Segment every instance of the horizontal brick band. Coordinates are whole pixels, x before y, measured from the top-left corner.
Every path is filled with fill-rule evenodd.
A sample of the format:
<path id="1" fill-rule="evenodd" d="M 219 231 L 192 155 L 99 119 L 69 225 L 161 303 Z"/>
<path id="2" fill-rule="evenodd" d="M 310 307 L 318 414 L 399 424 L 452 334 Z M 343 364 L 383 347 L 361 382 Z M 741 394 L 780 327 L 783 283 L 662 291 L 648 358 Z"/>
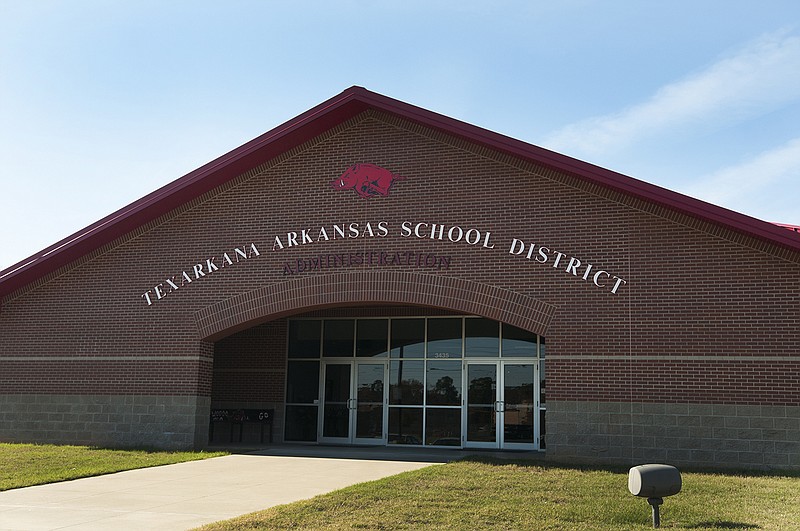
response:
<path id="1" fill-rule="evenodd" d="M 61 394 L 128 395 L 147 394 L 156 395 L 167 390 L 174 396 L 209 396 L 211 386 L 198 376 L 209 371 L 212 363 L 210 359 L 195 358 L 172 361 L 150 359 L 140 360 L 134 357 L 112 361 L 78 357 L 55 360 L 39 357 L 22 361 L 13 361 L 0 357 L 0 372 L 3 376 L 0 386 L 0 394 L 37 394 L 48 395 Z"/>
<path id="2" fill-rule="evenodd" d="M 126 361 L 147 362 L 184 361 L 212 361 L 214 357 L 208 356 L 136 356 L 130 355 L 108 356 L 96 355 L 84 356 L 61 356 L 35 355 L 33 356 L 5 356 L 0 359 L 0 363 L 14 361 L 37 361 L 53 362 L 58 361 L 81 362 L 93 363 L 99 361 Z"/>
<path id="3" fill-rule="evenodd" d="M 800 354 L 797 356 L 791 356 L 773 355 L 768 353 L 753 355 L 705 355 L 689 354 L 657 355 L 641 355 L 637 354 L 633 355 L 625 354 L 593 355 L 571 354 L 558 354 L 558 360 L 605 360 L 609 359 L 619 362 L 622 360 L 632 359 L 636 361 L 663 361 L 667 360 L 680 361 L 744 361 L 773 362 L 777 361 L 784 362 L 800 362 Z"/>

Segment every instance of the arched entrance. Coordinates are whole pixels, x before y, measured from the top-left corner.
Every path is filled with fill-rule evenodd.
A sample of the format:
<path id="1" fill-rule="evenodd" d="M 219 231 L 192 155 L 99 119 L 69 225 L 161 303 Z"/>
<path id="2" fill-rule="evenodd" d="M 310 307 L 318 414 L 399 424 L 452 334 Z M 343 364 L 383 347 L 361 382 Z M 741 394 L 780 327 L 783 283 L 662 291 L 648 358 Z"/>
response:
<path id="1" fill-rule="evenodd" d="M 454 447 L 542 449 L 544 421 L 544 332 L 553 308 L 516 293 L 476 283 L 426 275 L 383 272 L 357 275 L 343 274 L 305 278 L 255 290 L 198 312 L 198 326 L 209 340 L 221 335 L 215 357 L 234 356 L 257 357 L 257 353 L 241 354 L 255 343 L 272 346 L 271 360 L 280 362 L 284 372 L 274 371 L 271 382 L 280 379 L 284 386 L 270 398 L 279 419 L 278 439 L 286 442 Z M 232 408 L 234 402 L 220 390 L 211 400 Z M 243 382 L 241 363 L 225 361 L 237 377 L 235 381 Z M 244 408 L 254 404 L 240 393 Z M 215 385 L 224 378 L 215 372 Z"/>

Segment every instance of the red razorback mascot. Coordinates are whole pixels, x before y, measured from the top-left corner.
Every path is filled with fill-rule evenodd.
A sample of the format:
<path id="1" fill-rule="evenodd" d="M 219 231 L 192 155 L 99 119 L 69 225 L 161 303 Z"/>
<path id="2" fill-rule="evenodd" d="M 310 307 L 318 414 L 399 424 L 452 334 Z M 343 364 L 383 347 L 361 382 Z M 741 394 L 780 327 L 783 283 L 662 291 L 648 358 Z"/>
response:
<path id="1" fill-rule="evenodd" d="M 354 164 L 343 173 L 340 177 L 335 179 L 331 182 L 331 186 L 336 190 L 343 190 L 352 189 L 361 197 L 368 198 L 378 196 L 388 196 L 390 189 L 395 180 L 405 180 L 405 177 L 395 174 L 385 169 L 373 164 Z"/>

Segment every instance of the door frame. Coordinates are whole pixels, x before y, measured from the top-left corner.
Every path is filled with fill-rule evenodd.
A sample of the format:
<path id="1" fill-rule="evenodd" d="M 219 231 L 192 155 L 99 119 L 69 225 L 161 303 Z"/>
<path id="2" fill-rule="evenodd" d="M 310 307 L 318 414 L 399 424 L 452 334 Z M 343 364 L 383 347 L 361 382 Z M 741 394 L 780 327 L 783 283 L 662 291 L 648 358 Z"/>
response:
<path id="1" fill-rule="evenodd" d="M 506 358 L 500 360 L 499 367 L 499 372 L 501 376 L 497 389 L 501 389 L 502 414 L 500 434 L 500 448 L 506 450 L 539 450 L 539 409 L 540 395 L 539 362 L 537 359 L 520 358 Z M 505 395 L 506 384 L 505 381 L 505 367 L 508 365 L 531 365 L 533 369 L 533 388 L 533 400 L 531 404 L 532 416 L 533 441 L 529 443 L 511 442 L 506 441 L 505 436 L 505 421 L 506 405 L 507 401 Z"/>
<path id="2" fill-rule="evenodd" d="M 347 358 L 324 358 L 320 360 L 319 403 L 317 442 L 325 444 L 358 445 L 386 445 L 388 440 L 388 387 L 387 383 L 388 373 L 388 358 Z M 358 368 L 363 365 L 381 365 L 383 369 L 383 385 L 381 405 L 382 412 L 381 427 L 381 438 L 357 438 L 357 423 L 358 401 L 357 393 L 358 375 Z M 325 378 L 328 365 L 349 365 L 349 397 L 347 401 L 348 421 L 348 437 L 324 437 L 324 431 L 326 396 Z"/>
<path id="3" fill-rule="evenodd" d="M 462 409 L 462 424 L 464 432 L 464 448 L 535 450 L 540 449 L 539 403 L 540 399 L 539 360 L 527 358 L 482 358 L 469 358 L 464 361 L 463 379 L 464 394 Z M 533 439 L 532 443 L 506 442 L 505 437 L 505 369 L 506 365 L 531 365 L 533 369 L 533 400 L 532 404 L 533 416 Z M 495 419 L 495 436 L 495 442 L 468 441 L 468 422 L 469 402 L 468 388 L 469 365 L 491 365 L 495 367 L 495 399 L 494 403 Z"/>
<path id="4" fill-rule="evenodd" d="M 464 361 L 463 376 L 463 386 L 462 417 L 463 443 L 463 448 L 500 449 L 500 438 L 502 426 L 500 421 L 502 417 L 498 412 L 499 402 L 500 376 L 499 364 L 500 360 L 496 358 L 487 360 L 485 359 L 468 359 Z M 494 369 L 494 399 L 493 403 L 495 431 L 495 440 L 490 442 L 482 441 L 472 441 L 468 440 L 469 434 L 469 370 L 471 365 L 478 366 L 492 366 Z"/>

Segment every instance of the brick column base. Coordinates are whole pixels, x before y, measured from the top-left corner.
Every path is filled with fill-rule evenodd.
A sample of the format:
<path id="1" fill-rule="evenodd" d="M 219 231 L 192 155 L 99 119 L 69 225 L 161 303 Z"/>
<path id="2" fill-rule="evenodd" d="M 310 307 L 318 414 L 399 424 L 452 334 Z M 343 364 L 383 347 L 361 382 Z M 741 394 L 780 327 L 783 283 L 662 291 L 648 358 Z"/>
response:
<path id="1" fill-rule="evenodd" d="M 0 395 L 0 442 L 29 442 L 101 446 L 106 447 L 143 447 L 173 450 L 187 450 L 207 446 L 210 398 L 194 396 L 105 395 L 76 395 L 19 394 L 15 395 Z"/>

